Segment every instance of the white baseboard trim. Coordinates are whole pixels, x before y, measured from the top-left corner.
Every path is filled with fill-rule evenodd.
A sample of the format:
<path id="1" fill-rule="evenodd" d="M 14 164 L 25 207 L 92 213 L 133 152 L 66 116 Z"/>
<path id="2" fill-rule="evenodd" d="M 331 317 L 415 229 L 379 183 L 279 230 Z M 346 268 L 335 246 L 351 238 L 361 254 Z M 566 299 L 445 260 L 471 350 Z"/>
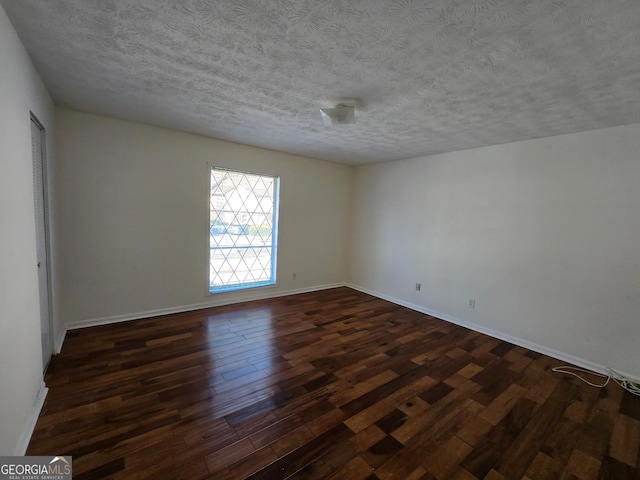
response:
<path id="1" fill-rule="evenodd" d="M 13 454 L 15 456 L 24 456 L 27 450 L 31 438 L 44 403 L 48 390 L 48 389 L 43 381 L 42 383 L 35 400 L 29 412 L 19 439 Z"/>
<path id="2" fill-rule="evenodd" d="M 522 347 L 548 356 L 569 364 L 575 365 L 601 374 L 608 375 L 606 366 L 605 366 L 559 351 L 519 338 L 497 331 L 438 312 L 430 310 L 421 306 L 377 292 L 368 289 L 354 284 L 347 283 L 346 286 L 373 296 L 437 318 L 469 329 Z M 632 379 L 633 376 L 628 375 L 624 372 L 618 372 Z"/>
<path id="3" fill-rule="evenodd" d="M 195 304 L 172 307 L 127 314 L 83 320 L 68 323 L 65 331 L 95 326 L 111 324 L 170 314 L 181 313 L 196 310 L 214 307 L 248 302 L 252 301 L 306 293 L 340 287 L 346 286 L 344 282 L 340 283 L 328 284 L 276 292 L 265 290 L 253 293 L 242 298 L 234 299 L 213 300 Z"/>

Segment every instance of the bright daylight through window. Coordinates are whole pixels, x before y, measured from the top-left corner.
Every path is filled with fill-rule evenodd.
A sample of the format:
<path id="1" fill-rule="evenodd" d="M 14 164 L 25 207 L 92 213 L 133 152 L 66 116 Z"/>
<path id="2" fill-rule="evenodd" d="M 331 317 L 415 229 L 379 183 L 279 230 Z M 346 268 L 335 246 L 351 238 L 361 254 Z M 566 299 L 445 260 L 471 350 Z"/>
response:
<path id="1" fill-rule="evenodd" d="M 209 267 L 209 291 L 213 293 L 276 284 L 276 270 L 278 191 L 278 178 L 274 177 L 238 172 L 210 167 L 210 244 Z"/>

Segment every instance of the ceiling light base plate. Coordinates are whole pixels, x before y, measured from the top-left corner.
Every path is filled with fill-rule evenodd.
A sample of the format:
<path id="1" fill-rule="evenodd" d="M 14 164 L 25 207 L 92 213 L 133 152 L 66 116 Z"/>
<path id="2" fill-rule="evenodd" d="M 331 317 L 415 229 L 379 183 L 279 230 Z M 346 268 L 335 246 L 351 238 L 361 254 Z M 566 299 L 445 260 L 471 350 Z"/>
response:
<path id="1" fill-rule="evenodd" d="M 353 106 L 343 104 L 339 104 L 332 108 L 321 108 L 320 111 L 325 126 L 339 125 L 356 123 L 355 111 L 355 107 Z"/>

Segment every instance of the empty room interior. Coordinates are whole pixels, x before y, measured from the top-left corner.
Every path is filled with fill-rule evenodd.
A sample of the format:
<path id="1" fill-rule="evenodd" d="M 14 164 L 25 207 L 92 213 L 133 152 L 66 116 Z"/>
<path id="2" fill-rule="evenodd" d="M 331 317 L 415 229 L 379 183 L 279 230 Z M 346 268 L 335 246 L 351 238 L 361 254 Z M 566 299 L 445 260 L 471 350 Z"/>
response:
<path id="1" fill-rule="evenodd" d="M 471 0 L 467 1 L 369 0 L 160 0 L 0 0 L 0 456 L 69 456 L 77 479 L 284 479 L 541 480 L 640 479 L 640 2 L 629 0 Z"/>

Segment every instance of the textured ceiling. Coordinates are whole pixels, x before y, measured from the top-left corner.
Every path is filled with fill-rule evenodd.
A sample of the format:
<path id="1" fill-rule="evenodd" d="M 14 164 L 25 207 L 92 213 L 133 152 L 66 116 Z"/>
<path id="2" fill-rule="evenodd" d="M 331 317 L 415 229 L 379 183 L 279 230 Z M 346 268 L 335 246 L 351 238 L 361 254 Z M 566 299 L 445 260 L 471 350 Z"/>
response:
<path id="1" fill-rule="evenodd" d="M 232 0 L 154 0 L 0 0 L 57 104 L 257 146 L 352 164 L 391 160 L 625 124 L 640 123 L 640 0 Z M 318 110 L 343 97 L 355 97 L 361 102 L 356 125 L 325 127 Z"/>

